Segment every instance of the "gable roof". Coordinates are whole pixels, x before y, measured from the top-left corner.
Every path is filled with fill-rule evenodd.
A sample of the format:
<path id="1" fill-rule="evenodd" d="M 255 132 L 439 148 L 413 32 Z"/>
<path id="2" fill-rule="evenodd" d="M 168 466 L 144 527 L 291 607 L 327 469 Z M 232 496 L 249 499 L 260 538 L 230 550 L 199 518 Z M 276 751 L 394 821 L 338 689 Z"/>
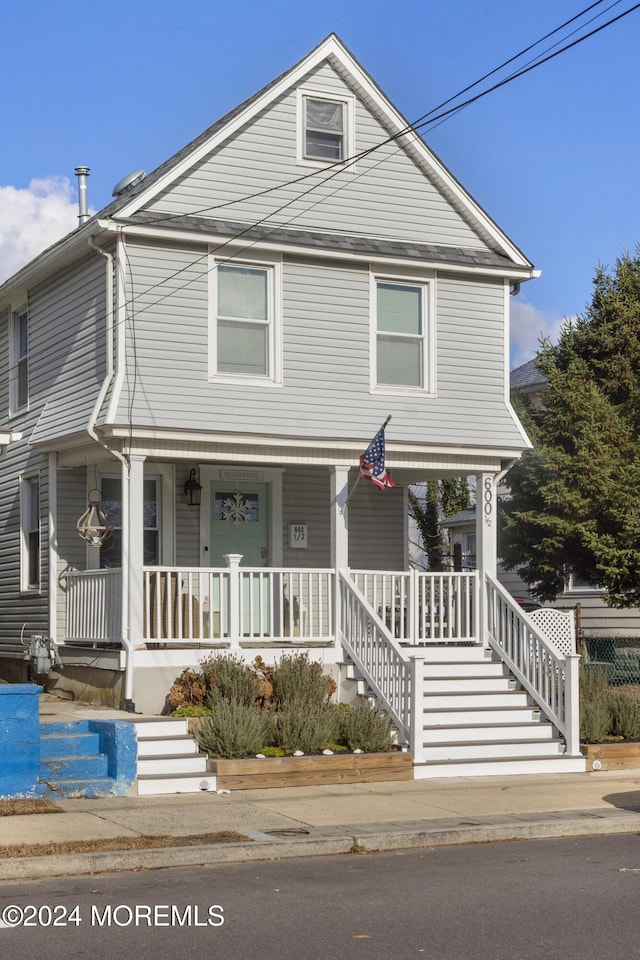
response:
<path id="1" fill-rule="evenodd" d="M 327 60 L 359 94 L 370 108 L 393 133 L 397 141 L 462 216 L 483 238 L 495 255 L 494 265 L 518 267 L 533 271 L 533 265 L 464 188 L 396 108 L 337 36 L 332 33 L 300 61 L 223 116 L 142 179 L 126 189 L 85 223 L 48 248 L 0 287 L 0 295 L 6 286 L 35 272 L 40 273 L 37 266 L 58 263 L 57 254 L 67 250 L 70 258 L 78 242 L 84 243 L 87 236 L 93 235 L 109 220 L 125 221 L 139 214 L 141 208 L 186 171 L 286 90 L 294 86 L 312 69 Z M 176 217 L 168 214 L 166 221 L 174 222 Z"/>
<path id="2" fill-rule="evenodd" d="M 547 385 L 547 378 L 538 370 L 535 358 L 514 369 L 510 375 L 510 385 L 511 391 L 520 390 L 526 393 L 533 393 L 541 391 Z"/>

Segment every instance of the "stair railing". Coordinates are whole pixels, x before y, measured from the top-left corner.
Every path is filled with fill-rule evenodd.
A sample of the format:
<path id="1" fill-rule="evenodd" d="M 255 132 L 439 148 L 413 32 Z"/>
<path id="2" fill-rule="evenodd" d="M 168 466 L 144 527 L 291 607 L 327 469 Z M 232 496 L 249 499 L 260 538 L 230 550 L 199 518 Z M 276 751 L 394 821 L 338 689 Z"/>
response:
<path id="1" fill-rule="evenodd" d="M 345 652 L 353 662 L 363 678 L 373 692 L 381 707 L 389 713 L 396 728 L 399 745 L 409 745 L 415 762 L 423 761 L 423 744 L 424 656 L 407 656 L 388 628 L 355 584 L 346 571 L 339 571 L 340 621 L 340 638 Z"/>
<path id="2" fill-rule="evenodd" d="M 556 648 L 551 640 L 529 618 L 500 583 L 488 574 L 485 576 L 486 606 L 486 625 L 488 642 L 540 708 L 543 714 L 552 722 L 566 742 L 566 755 L 580 756 L 579 731 L 579 686 L 578 673 L 580 657 L 576 654 L 564 654 Z"/>

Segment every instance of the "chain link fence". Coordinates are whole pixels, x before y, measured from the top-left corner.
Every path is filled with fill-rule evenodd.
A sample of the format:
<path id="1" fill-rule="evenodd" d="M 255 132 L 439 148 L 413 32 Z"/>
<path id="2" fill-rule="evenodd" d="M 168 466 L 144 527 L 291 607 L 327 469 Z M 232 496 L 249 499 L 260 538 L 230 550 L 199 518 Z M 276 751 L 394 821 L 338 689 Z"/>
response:
<path id="1" fill-rule="evenodd" d="M 597 666 L 606 675 L 609 685 L 617 687 L 631 685 L 640 687 L 640 637 L 630 638 L 619 637 L 613 638 L 591 637 L 581 639 L 582 666 L 587 668 L 591 665 Z"/>

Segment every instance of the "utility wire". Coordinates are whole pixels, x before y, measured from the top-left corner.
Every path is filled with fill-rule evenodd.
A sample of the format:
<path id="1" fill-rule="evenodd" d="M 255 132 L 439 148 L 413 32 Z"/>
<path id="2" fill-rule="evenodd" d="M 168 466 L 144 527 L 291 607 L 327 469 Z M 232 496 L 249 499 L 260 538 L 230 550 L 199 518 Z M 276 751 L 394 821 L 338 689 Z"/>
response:
<path id="1" fill-rule="evenodd" d="M 326 167 L 320 172 L 331 171 L 321 182 L 313 185 L 290 200 L 285 202 L 259 220 L 247 225 L 225 241 L 192 262 L 191 266 L 224 249 L 230 244 L 236 243 L 249 232 L 263 225 L 296 202 L 301 201 L 312 192 L 323 186 L 357 161 L 375 152 L 383 146 L 393 142 L 405 135 L 449 118 L 453 114 L 542 65 L 600 32 L 639 8 L 640 2 L 632 7 L 561 48 L 515 72 L 506 78 L 457 105 L 433 116 L 435 108 L 416 122 L 370 148 L 355 155 L 346 161 Z M 145 294 L 184 273 L 182 268 L 146 289 Z M 260 240 L 264 240 L 272 233 L 288 224 L 302 214 L 299 212 L 285 223 L 277 223 Z M 144 312 L 177 291 L 174 287 L 170 292 L 138 310 L 138 313 Z M 575 17 L 525 49 L 526 52 L 576 19 Z M 229 260 L 239 256 L 257 242 L 257 240 L 250 243 L 239 251 L 235 251 Z M 163 219 L 167 220 L 181 219 L 182 214 L 172 214 Z M 586 8 L 578 16 L 583 15 L 599 4 L 595 3 Z M 299 180 L 305 180 L 312 176 L 317 176 L 318 172 L 314 170 L 314 174 L 307 175 Z M 457 94 L 445 102 L 445 105 L 456 99 L 461 94 Z M 480 80 L 464 89 L 468 90 L 482 81 Z M 502 67 L 498 67 L 485 76 L 490 76 Z M 177 289 L 181 289 L 194 281 L 190 280 Z M 504 63 L 509 63 L 518 58 L 519 54 Z M 146 225 L 155 221 L 144 221 Z M 135 302 L 131 299 L 127 304 Z M 622 0 L 617 0 L 615 5 Z"/>
<path id="2" fill-rule="evenodd" d="M 383 146 L 398 139 L 423 125 L 432 115 L 519 59 L 540 44 L 606 1 L 597 0 L 571 18 L 538 39 L 475 81 L 445 100 L 415 121 L 373 147 L 355 154 L 345 159 L 291 180 L 242 197 L 211 206 L 191 211 L 188 215 L 195 216 L 265 196 L 277 190 L 291 186 L 295 186 L 308 180 L 334 170 L 339 172 Z M 145 222 L 152 223 L 169 221 L 181 215 L 167 214 Z M 616 1 L 587 23 L 591 22 L 623 0 Z M 518 74 L 511 74 L 508 80 L 515 79 Z M 455 110 L 462 109 L 466 104 L 459 104 Z M 434 120 L 441 120 L 438 115 Z"/>

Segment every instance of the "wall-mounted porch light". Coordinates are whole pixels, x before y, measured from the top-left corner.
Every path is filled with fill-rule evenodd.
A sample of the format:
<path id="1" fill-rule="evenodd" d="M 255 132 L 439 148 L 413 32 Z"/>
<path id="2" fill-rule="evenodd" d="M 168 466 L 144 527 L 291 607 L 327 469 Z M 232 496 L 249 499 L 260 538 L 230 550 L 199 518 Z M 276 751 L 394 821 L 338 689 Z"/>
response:
<path id="1" fill-rule="evenodd" d="M 189 477 L 184 486 L 185 495 L 188 497 L 188 505 L 195 506 L 199 506 L 201 502 L 201 492 L 202 488 L 196 478 L 196 469 L 192 468 L 190 472 Z"/>
<path id="2" fill-rule="evenodd" d="M 76 526 L 79 535 L 93 547 L 100 547 L 104 541 L 113 534 L 113 526 L 107 514 L 102 507 L 100 490 L 94 489 L 88 492 L 88 508 L 79 519 Z"/>

